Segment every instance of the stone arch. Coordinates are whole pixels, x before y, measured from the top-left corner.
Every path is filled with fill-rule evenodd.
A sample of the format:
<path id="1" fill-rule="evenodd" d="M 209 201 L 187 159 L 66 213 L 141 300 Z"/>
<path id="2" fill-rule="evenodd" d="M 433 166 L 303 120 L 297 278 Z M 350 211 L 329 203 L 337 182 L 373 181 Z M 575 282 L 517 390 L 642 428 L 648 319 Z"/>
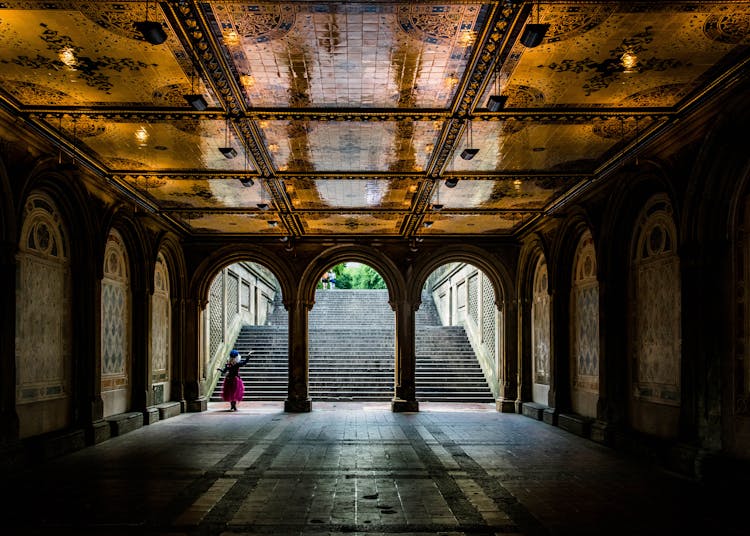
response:
<path id="1" fill-rule="evenodd" d="M 7 244 L 15 243 L 16 232 L 16 208 L 14 204 L 14 199 L 8 173 L 4 160 L 0 157 L 0 243 Z M 0 260 L 6 261 L 0 257 Z"/>
<path id="2" fill-rule="evenodd" d="M 189 295 L 195 297 L 203 304 L 208 302 L 211 283 L 216 274 L 225 267 L 238 262 L 253 262 L 263 265 L 273 273 L 279 282 L 285 305 L 295 298 L 297 289 L 295 282 L 294 271 L 287 261 L 270 250 L 261 247 L 242 243 L 224 246 L 211 253 L 208 257 L 201 262 L 192 274 L 188 284 Z"/>
<path id="3" fill-rule="evenodd" d="M 421 304 L 421 291 L 430 274 L 442 265 L 452 262 L 464 262 L 472 265 L 482 270 L 491 282 L 495 293 L 495 303 L 498 308 L 503 309 L 508 305 L 512 304 L 516 294 L 513 290 L 513 280 L 510 271 L 504 262 L 484 249 L 468 245 L 462 245 L 458 247 L 445 247 L 432 252 L 415 266 L 413 274 L 409 281 L 408 296 L 410 303 Z"/>
<path id="4" fill-rule="evenodd" d="M 30 192 L 25 200 L 21 220 L 17 262 L 17 302 L 15 362 L 16 401 L 22 438 L 70 426 L 74 413 L 73 405 L 77 386 L 74 379 L 73 328 L 73 296 L 70 251 L 71 238 L 69 229 L 53 198 L 44 191 Z"/>
<path id="5" fill-rule="evenodd" d="M 104 248 L 104 254 L 101 260 L 103 275 L 101 282 L 100 306 L 101 310 L 101 353 L 100 357 L 101 369 L 100 383 L 105 417 L 132 410 L 139 372 L 135 358 L 139 350 L 138 343 L 145 346 L 145 341 L 140 340 L 142 333 L 136 329 L 139 324 L 134 320 L 142 315 L 138 309 L 132 282 L 132 255 L 129 250 L 127 242 L 116 227 L 112 227 L 108 230 Z"/>
<path id="6" fill-rule="evenodd" d="M 168 270 L 170 291 L 173 300 L 181 298 L 185 296 L 187 289 L 187 268 L 183 250 L 176 236 L 170 233 L 163 233 L 157 239 L 153 253 L 152 260 L 155 260 L 158 255 L 162 254 L 170 269 Z M 152 281 L 149 285 L 154 285 Z"/>
<path id="7" fill-rule="evenodd" d="M 123 239 L 128 252 L 131 283 L 131 288 L 137 291 L 151 292 L 153 288 L 152 276 L 155 259 L 151 246 L 151 242 L 142 224 L 133 218 L 133 215 L 120 206 L 107 215 L 107 222 L 102 229 L 102 239 L 106 242 L 110 229 L 116 229 Z"/>
<path id="8" fill-rule="evenodd" d="M 549 263 L 546 257 L 542 255 L 537 255 L 531 276 L 531 298 L 529 319 L 530 339 L 530 363 L 529 367 L 531 382 L 531 393 L 533 402 L 547 405 L 556 406 L 554 374 L 553 364 L 555 356 L 553 343 L 552 314 L 552 295 L 549 284 Z"/>
<path id="9" fill-rule="evenodd" d="M 320 274 L 326 269 L 334 265 L 347 261 L 360 262 L 368 265 L 375 269 L 383 278 L 387 287 L 391 306 L 403 296 L 405 287 L 403 278 L 397 266 L 385 255 L 375 248 L 356 245 L 343 245 L 330 248 L 317 255 L 306 267 L 301 278 L 299 290 L 299 295 L 306 303 L 314 304 L 315 291 Z"/>
<path id="10" fill-rule="evenodd" d="M 90 195 L 80 180 L 75 180 L 77 175 L 61 173 L 56 170 L 47 168 L 40 164 L 34 170 L 25 183 L 21 192 L 19 210 L 32 192 L 44 192 L 53 199 L 72 236 L 91 236 L 94 230 L 100 227 L 94 223 L 95 219 L 91 208 L 92 204 Z M 88 273 L 89 268 L 99 265 L 96 261 L 101 255 L 95 257 L 90 245 L 92 241 L 84 240 L 74 240 L 70 242 L 71 262 L 74 267 L 74 275 Z M 99 268 L 95 273 L 101 273 Z"/>
<path id="11" fill-rule="evenodd" d="M 533 385 L 534 381 L 533 372 L 534 368 L 533 363 L 534 356 L 533 345 L 533 315 L 534 289 L 537 266 L 542 258 L 547 262 L 549 248 L 544 236 L 535 233 L 524 246 L 521 251 L 519 259 L 519 268 L 517 273 L 516 284 L 519 304 L 518 311 L 518 321 L 520 325 L 520 334 L 518 364 L 520 374 L 519 385 L 519 401 L 533 401 L 534 396 Z M 545 400 L 544 405 L 549 403 Z"/>
<path id="12" fill-rule="evenodd" d="M 627 283 L 630 294 L 629 306 L 628 367 L 628 414 L 630 426 L 636 430 L 657 436 L 678 437 L 682 402 L 682 316 L 681 265 L 678 253 L 680 243 L 676 223 L 666 194 L 655 194 L 641 208 L 630 245 L 631 275 Z"/>
<path id="13" fill-rule="evenodd" d="M 640 165 L 637 175 L 626 174 L 615 189 L 604 207 L 601 228 L 598 236 L 607 238 L 598 241 L 598 266 L 600 285 L 600 313 L 606 320 L 606 337 L 602 337 L 601 355 L 606 367 L 600 373 L 601 384 L 606 386 L 606 399 L 601 402 L 603 414 L 614 429 L 626 430 L 629 426 L 627 422 L 627 411 L 629 393 L 627 389 L 628 359 L 626 344 L 628 340 L 628 283 L 630 275 L 630 246 L 638 217 L 643 207 L 654 194 L 659 193 L 674 201 L 674 193 L 664 170 L 652 162 Z"/>
<path id="14" fill-rule="evenodd" d="M 684 308 L 683 363 L 686 379 L 694 378 L 695 386 L 683 390 L 684 397 L 696 392 L 696 400 L 683 399 L 683 421 L 693 429 L 688 432 L 699 435 L 703 444 L 746 459 L 750 450 L 750 373 L 747 366 L 750 338 L 748 284 L 750 277 L 750 252 L 748 246 L 750 219 L 750 160 L 743 137 L 735 135 L 750 118 L 750 103 L 746 97 L 749 86 L 747 82 L 722 102 L 721 110 L 701 144 L 690 172 L 683 214 L 679 222 L 682 244 L 684 298 L 695 305 Z"/>
<path id="15" fill-rule="evenodd" d="M 551 352 L 551 362 L 555 401 L 555 407 L 563 411 L 572 410 L 574 405 L 574 392 L 571 382 L 575 373 L 572 362 L 571 347 L 575 342 L 571 336 L 572 320 L 572 309 L 571 296 L 576 258 L 580 239 L 587 233 L 591 233 L 595 246 L 595 254 L 597 251 L 595 233 L 588 214 L 583 209 L 575 209 L 563 222 L 559 229 L 558 238 L 553 245 L 552 260 L 548 262 L 551 293 L 555 296 L 552 306 L 552 339 L 554 346 Z M 595 416 L 596 406 L 594 401 L 594 407 L 587 410 L 588 416 Z"/>

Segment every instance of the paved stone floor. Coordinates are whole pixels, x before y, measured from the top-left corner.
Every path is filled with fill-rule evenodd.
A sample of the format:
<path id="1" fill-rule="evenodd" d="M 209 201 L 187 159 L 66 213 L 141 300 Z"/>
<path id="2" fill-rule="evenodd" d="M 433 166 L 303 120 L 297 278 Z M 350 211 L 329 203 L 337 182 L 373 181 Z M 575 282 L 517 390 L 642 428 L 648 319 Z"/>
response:
<path id="1" fill-rule="evenodd" d="M 742 517 L 725 495 L 625 456 L 603 446 L 522 415 L 497 413 L 492 404 L 421 404 L 419 413 L 392 413 L 387 403 L 314 403 L 311 414 L 284 414 L 282 403 L 243 403 L 238 412 L 227 412 L 224 404 L 210 403 L 208 412 L 178 415 L 49 462 L 22 468 L 5 478 L 1 535 L 81 535 L 114 536 L 140 534 L 166 536 L 296 535 L 315 536 L 346 534 L 374 536 L 438 535 L 564 535 L 749 534 L 731 520 Z"/>

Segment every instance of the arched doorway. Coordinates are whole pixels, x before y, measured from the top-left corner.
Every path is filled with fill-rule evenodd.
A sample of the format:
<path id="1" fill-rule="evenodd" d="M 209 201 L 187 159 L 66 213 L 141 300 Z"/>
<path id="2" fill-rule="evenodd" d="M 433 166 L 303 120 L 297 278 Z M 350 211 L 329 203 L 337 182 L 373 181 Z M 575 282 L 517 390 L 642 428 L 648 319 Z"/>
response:
<path id="1" fill-rule="evenodd" d="M 497 310 L 495 292 L 489 279 L 479 268 L 464 262 L 449 262 L 435 269 L 427 279 L 423 287 L 420 306 L 415 316 L 416 384 L 417 401 L 494 403 L 497 396 L 498 372 L 502 348 L 502 313 Z"/>

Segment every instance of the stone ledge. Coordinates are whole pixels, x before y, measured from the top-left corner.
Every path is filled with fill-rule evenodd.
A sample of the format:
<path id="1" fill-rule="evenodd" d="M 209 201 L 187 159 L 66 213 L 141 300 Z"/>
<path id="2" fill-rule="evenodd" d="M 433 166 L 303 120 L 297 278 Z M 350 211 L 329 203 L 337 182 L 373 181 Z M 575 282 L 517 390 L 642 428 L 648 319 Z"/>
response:
<path id="1" fill-rule="evenodd" d="M 158 409 L 159 417 L 162 420 L 177 416 L 182 413 L 181 403 L 178 401 L 172 401 L 159 404 L 155 407 Z"/>
<path id="2" fill-rule="evenodd" d="M 112 436 L 118 436 L 132 431 L 142 427 L 144 420 L 143 412 L 129 412 L 106 417 L 105 419 L 110 425 Z"/>
<path id="3" fill-rule="evenodd" d="M 558 416 L 558 427 L 582 437 L 588 438 L 590 434 L 591 422 L 593 419 L 576 414 L 572 414 L 560 413 Z"/>
<path id="4" fill-rule="evenodd" d="M 531 402 L 524 402 L 522 405 L 522 413 L 523 415 L 540 421 L 543 420 L 544 411 L 547 407 L 539 403 Z"/>
<path id="5" fill-rule="evenodd" d="M 36 437 L 30 439 L 27 443 L 33 456 L 36 456 L 46 460 L 52 459 L 87 447 L 84 429 L 75 429 L 70 430 L 52 432 Z"/>
<path id="6" fill-rule="evenodd" d="M 144 425 L 150 425 L 155 423 L 160 420 L 158 408 L 151 406 L 144 410 L 143 414 L 144 420 Z"/>
<path id="7" fill-rule="evenodd" d="M 558 415 L 555 408 L 547 407 L 543 411 L 543 421 L 547 424 L 551 425 L 556 426 L 558 421 Z"/>

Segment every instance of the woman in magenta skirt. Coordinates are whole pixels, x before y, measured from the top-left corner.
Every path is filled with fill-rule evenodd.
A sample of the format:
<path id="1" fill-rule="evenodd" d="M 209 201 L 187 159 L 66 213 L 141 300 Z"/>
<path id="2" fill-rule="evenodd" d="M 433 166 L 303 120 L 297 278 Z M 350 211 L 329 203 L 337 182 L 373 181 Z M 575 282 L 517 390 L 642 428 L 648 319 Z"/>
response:
<path id="1" fill-rule="evenodd" d="M 222 399 L 230 403 L 230 411 L 237 411 L 237 403 L 243 399 L 244 391 L 244 384 L 239 374 L 239 369 L 247 363 L 247 359 L 243 359 L 237 350 L 234 349 L 230 351 L 229 360 L 223 369 L 216 369 L 226 375 L 223 382 L 222 391 Z"/>

